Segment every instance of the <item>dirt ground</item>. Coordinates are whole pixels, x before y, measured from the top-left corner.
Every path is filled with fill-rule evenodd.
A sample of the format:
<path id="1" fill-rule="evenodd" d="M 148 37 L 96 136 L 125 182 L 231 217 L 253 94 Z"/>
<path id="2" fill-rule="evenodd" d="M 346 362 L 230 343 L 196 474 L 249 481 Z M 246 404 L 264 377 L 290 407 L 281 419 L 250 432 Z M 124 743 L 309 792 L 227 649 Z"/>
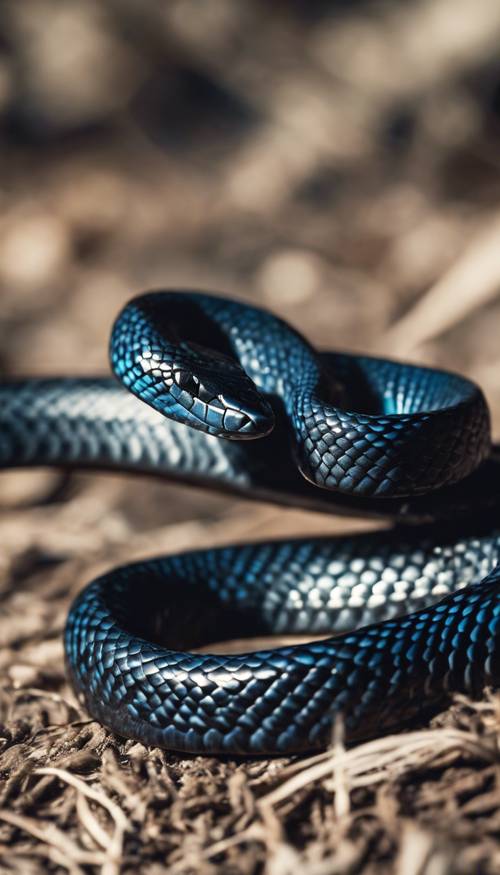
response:
<path id="1" fill-rule="evenodd" d="M 413 0 L 409 2 L 250 2 L 176 0 L 172 2 L 4 0 L 0 4 L 0 364 L 3 375 L 106 373 L 107 338 L 114 315 L 130 295 L 150 287 L 206 287 L 269 307 L 287 318 L 319 346 L 379 352 L 457 369 L 481 382 L 490 403 L 496 434 L 500 428 L 499 329 L 500 319 L 500 6 L 496 0 Z M 61 635 L 69 604 L 80 588 L 101 570 L 135 558 L 252 537 L 335 532 L 365 525 L 116 475 L 32 471 L 1 473 L 0 497 L 0 873 L 147 873 L 259 873 L 439 875 L 500 872 L 500 698 L 492 693 L 475 705 L 462 699 L 428 728 L 344 750 L 339 732 L 330 751 L 316 757 L 247 762 L 183 757 L 114 737 L 80 710 L 65 678 Z"/>

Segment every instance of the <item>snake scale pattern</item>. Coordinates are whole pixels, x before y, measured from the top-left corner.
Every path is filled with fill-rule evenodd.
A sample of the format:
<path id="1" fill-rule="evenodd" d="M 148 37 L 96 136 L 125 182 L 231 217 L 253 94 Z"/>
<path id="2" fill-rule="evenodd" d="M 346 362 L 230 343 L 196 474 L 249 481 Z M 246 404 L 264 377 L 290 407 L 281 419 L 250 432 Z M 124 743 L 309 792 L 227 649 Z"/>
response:
<path id="1" fill-rule="evenodd" d="M 262 499 L 334 513 L 378 516 L 394 520 L 393 529 L 362 535 L 252 543 L 158 558 L 113 570 L 86 586 L 70 609 L 65 636 L 67 668 L 75 690 L 91 715 L 119 734 L 176 751 L 207 754 L 280 755 L 321 748 L 329 743 L 335 717 L 342 716 L 348 741 L 360 740 L 424 720 L 459 690 L 474 696 L 500 680 L 500 524 L 496 524 L 500 492 L 500 460 L 491 446 L 488 409 L 480 389 L 465 378 L 441 371 L 345 353 L 320 354 L 290 326 L 267 311 L 204 293 L 167 291 L 145 294 L 126 305 L 111 331 L 110 358 L 116 378 L 13 379 L 0 383 L 0 467 L 44 465 L 134 471 Z M 234 655 L 195 650 L 223 639 L 277 634 L 328 636 L 308 643 Z"/>

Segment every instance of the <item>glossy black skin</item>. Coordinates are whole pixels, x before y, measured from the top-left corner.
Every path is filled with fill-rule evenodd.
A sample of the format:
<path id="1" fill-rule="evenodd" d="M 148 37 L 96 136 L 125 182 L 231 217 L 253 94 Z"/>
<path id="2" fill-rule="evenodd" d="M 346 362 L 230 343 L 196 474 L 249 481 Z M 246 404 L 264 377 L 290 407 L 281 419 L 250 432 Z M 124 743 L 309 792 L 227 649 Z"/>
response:
<path id="1" fill-rule="evenodd" d="M 489 447 L 488 413 L 482 394 L 470 381 L 442 372 L 346 354 L 321 355 L 283 322 L 265 311 L 199 293 L 162 292 L 135 299 L 121 314 L 112 332 L 111 366 L 135 397 L 109 379 L 24 380 L 0 385 L 0 463 L 4 466 L 47 464 L 139 471 L 330 512 L 393 516 L 397 523 L 393 532 L 329 539 L 307 539 L 244 545 L 162 558 L 115 570 L 89 585 L 72 605 L 65 636 L 68 668 L 73 684 L 91 714 L 118 733 L 178 751 L 259 755 L 291 753 L 325 746 L 329 742 L 333 717 L 343 715 L 349 741 L 364 738 L 421 719 L 459 689 L 475 695 L 498 679 L 499 560 L 500 534 L 491 522 L 498 511 L 500 465 Z M 309 644 L 234 656 L 199 654 L 185 650 L 226 638 L 290 632 L 337 636 Z"/>

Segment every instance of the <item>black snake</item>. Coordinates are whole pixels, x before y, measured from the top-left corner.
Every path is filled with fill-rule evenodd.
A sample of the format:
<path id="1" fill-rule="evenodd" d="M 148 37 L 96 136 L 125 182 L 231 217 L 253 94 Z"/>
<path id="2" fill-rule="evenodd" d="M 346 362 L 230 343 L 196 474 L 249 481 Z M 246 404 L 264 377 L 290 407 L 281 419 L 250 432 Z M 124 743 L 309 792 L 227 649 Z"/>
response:
<path id="1" fill-rule="evenodd" d="M 114 325 L 110 354 L 113 369 L 128 391 L 112 378 L 18 379 L 0 385 L 0 463 L 3 467 L 48 465 L 136 470 L 269 500 L 338 513 L 388 515 L 397 521 L 393 530 L 346 537 L 300 539 L 241 545 L 164 557 L 113 570 L 87 586 L 71 608 L 65 635 L 67 665 L 74 687 L 90 713 L 117 733 L 178 751 L 243 754 L 285 754 L 327 745 L 335 715 L 342 715 L 348 740 L 357 740 L 400 727 L 431 713 L 456 690 L 476 695 L 500 677 L 500 530 L 495 526 L 500 492 L 500 464 L 490 445 L 488 410 L 482 393 L 473 383 L 454 374 L 356 355 L 317 353 L 297 332 L 269 312 L 204 293 L 167 291 L 143 295 L 126 306 Z M 236 655 L 196 653 L 194 647 L 228 638 L 290 633 L 334 636 L 310 643 Z"/>

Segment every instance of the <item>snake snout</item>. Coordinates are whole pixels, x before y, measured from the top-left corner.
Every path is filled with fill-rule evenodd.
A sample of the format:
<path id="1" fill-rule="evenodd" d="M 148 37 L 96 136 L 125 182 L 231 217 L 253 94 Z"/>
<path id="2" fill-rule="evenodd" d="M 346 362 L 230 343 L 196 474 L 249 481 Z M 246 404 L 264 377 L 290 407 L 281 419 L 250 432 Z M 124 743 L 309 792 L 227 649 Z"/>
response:
<path id="1" fill-rule="evenodd" d="M 240 367 L 217 376 L 199 369 L 197 374 L 185 372 L 180 378 L 185 402 L 191 415 L 199 418 L 201 424 L 189 423 L 199 428 L 206 424 L 212 434 L 228 439 L 239 440 L 250 440 L 267 435 L 274 428 L 274 413 L 266 398 L 259 392 L 251 380 Z M 177 394 L 175 385 L 171 390 L 172 394 Z M 191 394 L 191 400 L 187 399 L 187 394 Z"/>
<path id="2" fill-rule="evenodd" d="M 181 383 L 183 389 L 191 394 L 193 401 L 191 411 L 196 414 L 201 413 L 202 418 L 210 427 L 210 431 L 220 437 L 239 440 L 255 439 L 266 435 L 274 428 L 274 413 L 270 404 L 237 360 L 213 349 L 208 349 L 198 344 L 191 342 L 184 345 L 184 349 L 189 352 L 189 364 L 176 376 L 176 381 Z"/>
<path id="3" fill-rule="evenodd" d="M 219 437 L 236 440 L 249 440 L 267 435 L 274 427 L 274 413 L 268 402 L 258 391 L 251 380 L 241 369 L 219 376 L 211 369 L 189 367 L 177 367 L 159 376 L 150 403 L 164 415 L 194 428 Z"/>
<path id="4" fill-rule="evenodd" d="M 251 380 L 241 368 L 235 366 L 219 375 L 213 368 L 193 367 L 190 363 L 189 367 L 175 369 L 164 382 L 163 397 L 163 408 L 160 408 L 160 397 L 157 396 L 155 406 L 166 415 L 195 428 L 223 438 L 237 440 L 246 440 L 258 438 L 268 434 L 274 426 L 274 413 L 266 398 L 261 395 Z"/>
<path id="5" fill-rule="evenodd" d="M 256 391 L 248 390 L 238 395 L 225 391 L 219 394 L 217 400 L 223 408 L 221 436 L 232 439 L 247 440 L 263 437 L 270 433 L 274 426 L 274 413 L 267 400 Z"/>

